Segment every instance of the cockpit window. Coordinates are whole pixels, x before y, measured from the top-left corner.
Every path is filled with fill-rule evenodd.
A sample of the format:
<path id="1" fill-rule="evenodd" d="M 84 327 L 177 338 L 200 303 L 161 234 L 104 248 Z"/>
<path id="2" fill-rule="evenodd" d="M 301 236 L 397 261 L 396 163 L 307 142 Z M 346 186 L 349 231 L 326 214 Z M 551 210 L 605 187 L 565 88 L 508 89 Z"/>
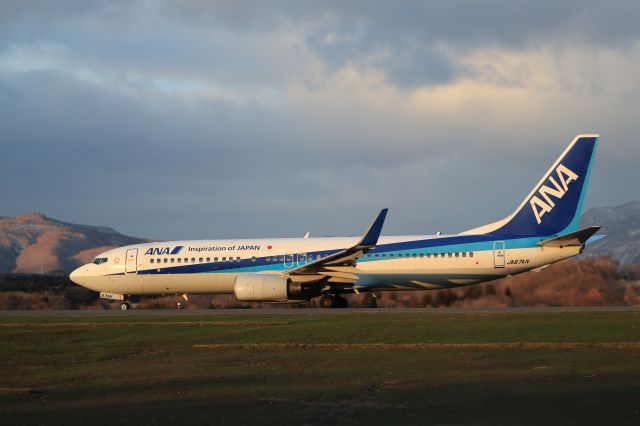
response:
<path id="1" fill-rule="evenodd" d="M 104 263 L 106 263 L 108 260 L 108 258 L 95 258 L 92 263 L 98 265 Z"/>

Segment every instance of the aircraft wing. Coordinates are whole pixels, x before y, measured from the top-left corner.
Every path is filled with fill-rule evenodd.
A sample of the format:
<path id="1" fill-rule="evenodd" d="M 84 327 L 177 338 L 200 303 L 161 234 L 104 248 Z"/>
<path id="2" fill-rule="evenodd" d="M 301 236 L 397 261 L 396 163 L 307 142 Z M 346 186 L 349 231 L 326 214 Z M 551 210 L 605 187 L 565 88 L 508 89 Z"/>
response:
<path id="1" fill-rule="evenodd" d="M 287 274 L 293 281 L 302 282 L 318 281 L 322 279 L 327 278 L 329 282 L 340 283 L 354 283 L 358 277 L 354 274 L 355 270 L 355 261 L 377 245 L 377 243 L 388 211 L 386 208 L 381 210 L 361 239 L 358 243 L 351 247 L 289 271 Z"/>

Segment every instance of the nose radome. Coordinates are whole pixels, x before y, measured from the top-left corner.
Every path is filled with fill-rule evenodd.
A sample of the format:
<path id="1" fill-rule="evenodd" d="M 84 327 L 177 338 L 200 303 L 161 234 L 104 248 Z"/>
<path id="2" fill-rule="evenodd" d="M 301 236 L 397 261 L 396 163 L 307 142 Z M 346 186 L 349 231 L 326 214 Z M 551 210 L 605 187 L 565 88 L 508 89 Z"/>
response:
<path id="1" fill-rule="evenodd" d="M 80 267 L 71 272 L 69 276 L 70 280 L 79 285 L 82 285 L 81 281 L 81 277 L 84 275 L 82 272 L 83 267 Z"/>

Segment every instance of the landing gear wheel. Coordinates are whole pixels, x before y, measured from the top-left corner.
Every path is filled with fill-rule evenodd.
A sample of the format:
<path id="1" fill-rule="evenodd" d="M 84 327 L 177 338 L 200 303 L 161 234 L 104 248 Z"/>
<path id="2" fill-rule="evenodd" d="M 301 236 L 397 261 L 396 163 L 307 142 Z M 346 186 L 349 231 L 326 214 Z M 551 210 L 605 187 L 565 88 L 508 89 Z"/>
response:
<path id="1" fill-rule="evenodd" d="M 121 302 L 119 305 L 119 309 L 122 311 L 126 311 L 130 309 L 130 307 L 129 303 L 125 302 Z"/>
<path id="2" fill-rule="evenodd" d="M 377 302 L 377 300 L 375 296 L 371 294 L 369 294 L 365 300 L 366 300 L 366 307 L 369 308 L 376 308 L 378 307 Z"/>
<path id="3" fill-rule="evenodd" d="M 321 297 L 320 302 L 320 306 L 323 308 L 332 308 L 336 307 L 335 298 L 335 297 L 331 295 L 326 294 Z"/>
<path id="4" fill-rule="evenodd" d="M 335 298 L 334 305 L 337 308 L 348 308 L 348 302 L 346 298 L 340 296 L 336 296 Z"/>

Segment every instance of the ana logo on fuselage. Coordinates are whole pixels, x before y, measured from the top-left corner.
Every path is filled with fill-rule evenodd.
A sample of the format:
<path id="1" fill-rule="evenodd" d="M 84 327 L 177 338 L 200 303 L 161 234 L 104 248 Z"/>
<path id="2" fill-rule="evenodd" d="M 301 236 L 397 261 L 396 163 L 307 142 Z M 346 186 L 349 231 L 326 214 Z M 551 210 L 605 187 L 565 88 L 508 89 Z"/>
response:
<path id="1" fill-rule="evenodd" d="M 149 248 L 145 253 L 145 255 L 173 255 L 177 254 L 182 250 L 183 246 L 177 246 L 172 249 L 170 248 L 172 247 Z"/>
<path id="2" fill-rule="evenodd" d="M 552 175 L 550 176 L 547 182 L 550 186 L 543 185 L 538 189 L 537 194 L 530 199 L 530 205 L 539 225 L 541 222 L 541 217 L 545 214 L 552 211 L 556 203 L 551 198 L 551 196 L 557 199 L 561 199 L 565 194 L 568 189 L 569 183 L 576 180 L 580 177 L 561 163 L 555 170 L 557 177 L 557 182 Z"/>

